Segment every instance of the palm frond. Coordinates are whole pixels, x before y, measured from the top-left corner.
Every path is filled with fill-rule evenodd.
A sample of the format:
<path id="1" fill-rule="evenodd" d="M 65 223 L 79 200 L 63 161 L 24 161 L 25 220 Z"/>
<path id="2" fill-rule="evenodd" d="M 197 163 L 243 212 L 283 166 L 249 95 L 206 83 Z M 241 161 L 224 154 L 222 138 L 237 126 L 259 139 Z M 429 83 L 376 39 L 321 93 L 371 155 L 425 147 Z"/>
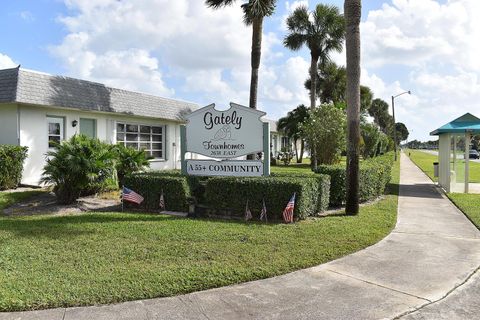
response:
<path id="1" fill-rule="evenodd" d="M 206 0 L 205 2 L 207 6 L 212 8 L 217 9 L 223 7 L 228 6 L 234 3 L 236 1 L 234 0 Z"/>

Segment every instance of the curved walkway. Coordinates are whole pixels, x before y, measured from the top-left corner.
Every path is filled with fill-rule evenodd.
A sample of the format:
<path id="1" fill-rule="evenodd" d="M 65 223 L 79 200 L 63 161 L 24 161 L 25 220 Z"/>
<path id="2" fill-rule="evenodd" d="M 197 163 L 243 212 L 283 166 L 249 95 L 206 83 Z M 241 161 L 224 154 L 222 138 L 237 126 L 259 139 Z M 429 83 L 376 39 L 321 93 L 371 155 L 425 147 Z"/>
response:
<path id="1" fill-rule="evenodd" d="M 377 244 L 349 256 L 315 267 L 268 279 L 174 297 L 130 302 L 115 305 L 56 309 L 32 312 L 0 313 L 0 319 L 98 319 L 321 319 L 391 319 L 396 318 L 427 319 L 436 313 L 423 313 L 450 299 L 455 299 L 455 295 L 468 285 L 467 280 L 475 280 L 480 263 L 480 233 L 450 201 L 437 192 L 430 180 L 402 153 L 401 160 L 401 182 L 397 225 L 393 232 Z"/>

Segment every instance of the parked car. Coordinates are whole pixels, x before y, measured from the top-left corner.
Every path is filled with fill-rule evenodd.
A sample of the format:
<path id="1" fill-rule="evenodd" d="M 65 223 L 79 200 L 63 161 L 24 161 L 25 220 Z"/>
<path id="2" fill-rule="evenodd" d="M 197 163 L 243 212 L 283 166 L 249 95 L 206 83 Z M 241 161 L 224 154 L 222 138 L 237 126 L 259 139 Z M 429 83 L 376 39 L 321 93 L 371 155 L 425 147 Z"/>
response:
<path id="1" fill-rule="evenodd" d="M 473 149 L 471 150 L 470 150 L 469 154 L 469 158 L 472 159 L 480 159 L 480 155 L 478 151 Z"/>

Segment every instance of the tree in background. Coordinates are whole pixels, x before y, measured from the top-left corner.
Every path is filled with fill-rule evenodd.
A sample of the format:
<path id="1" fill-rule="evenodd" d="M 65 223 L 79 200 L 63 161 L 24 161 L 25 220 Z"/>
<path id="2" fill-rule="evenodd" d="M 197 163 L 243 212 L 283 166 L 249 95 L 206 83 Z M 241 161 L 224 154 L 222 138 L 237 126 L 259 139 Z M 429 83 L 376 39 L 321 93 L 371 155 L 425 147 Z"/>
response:
<path id="1" fill-rule="evenodd" d="M 289 138 L 293 139 L 294 143 L 294 149 L 297 163 L 302 163 L 303 159 L 304 148 L 305 146 L 304 141 L 300 127 L 304 123 L 305 123 L 309 116 L 308 110 L 306 106 L 302 104 L 293 110 L 288 112 L 287 116 L 279 119 L 278 124 L 278 129 L 282 130 Z M 297 141 L 300 140 L 300 150 L 298 150 Z"/>
<path id="2" fill-rule="evenodd" d="M 388 103 L 381 99 L 376 98 L 372 101 L 371 105 L 368 110 L 369 115 L 374 118 L 374 122 L 378 125 L 382 132 L 388 134 L 392 131 L 393 127 L 393 117 L 388 113 L 389 107 Z"/>
<path id="3" fill-rule="evenodd" d="M 312 79 L 310 87 L 310 109 L 316 106 L 316 98 L 315 96 L 317 84 L 317 65 L 319 60 L 324 63 L 329 60 L 329 56 L 332 51 L 342 52 L 343 46 L 343 42 L 345 34 L 344 18 L 339 12 L 338 8 L 330 5 L 318 4 L 313 12 L 309 12 L 307 6 L 301 6 L 295 9 L 293 13 L 288 17 L 286 22 L 289 34 L 284 38 L 284 45 L 288 48 L 295 51 L 299 50 L 304 44 L 309 48 L 311 57 L 310 78 Z"/>
<path id="4" fill-rule="evenodd" d="M 382 134 L 378 128 L 375 124 L 367 123 L 361 124 L 361 137 L 363 141 L 363 145 L 361 149 L 362 157 L 365 159 L 376 156 L 378 149 L 378 145 L 381 140 L 381 134 Z"/>
<path id="5" fill-rule="evenodd" d="M 333 103 L 338 107 L 345 110 L 346 108 L 346 67 L 337 65 L 335 62 L 331 61 L 324 62 L 320 61 L 318 65 L 316 94 L 321 103 Z M 360 88 L 360 98 L 361 104 L 360 108 L 362 119 L 366 116 L 369 109 L 372 103 L 373 93 L 369 87 L 361 85 Z M 310 91 L 311 81 L 311 76 L 304 83 L 306 89 Z"/>
<path id="6" fill-rule="evenodd" d="M 409 135 L 409 132 L 405 124 L 399 122 L 395 124 L 397 141 L 397 145 L 398 145 L 403 141 L 407 140 Z"/>
<path id="7" fill-rule="evenodd" d="M 301 131 L 308 144 L 318 150 L 317 161 L 321 164 L 333 164 L 339 161 L 341 153 L 345 146 L 345 132 L 346 120 L 345 113 L 341 110 L 337 108 L 332 104 L 323 104 L 319 107 L 309 111 L 309 117 L 301 127 Z"/>
<path id="8" fill-rule="evenodd" d="M 304 44 L 309 48 L 311 57 L 310 76 L 312 80 L 310 88 L 310 107 L 312 110 L 316 107 L 317 65 L 319 61 L 329 61 L 329 54 L 333 51 L 341 52 L 343 48 L 343 42 L 345 34 L 345 29 L 344 20 L 337 7 L 322 4 L 318 4 L 311 14 L 306 6 L 301 6 L 295 9 L 293 13 L 287 18 L 288 35 L 284 38 L 284 45 L 288 48 L 295 51 L 299 50 Z M 312 168 L 316 170 L 317 162 L 317 153 L 314 145 L 311 145 L 312 161 Z"/>
<path id="9" fill-rule="evenodd" d="M 346 29 L 346 40 L 347 82 L 346 98 L 347 106 L 347 164 L 346 168 L 347 172 L 346 181 L 346 213 L 352 215 L 358 214 L 359 210 L 359 154 L 360 132 L 359 128 L 360 118 L 360 30 L 359 26 L 361 17 L 361 0 L 345 0 L 344 6 Z"/>
<path id="10" fill-rule="evenodd" d="M 248 0 L 248 2 L 243 3 L 241 6 L 244 13 L 244 21 L 247 26 L 252 26 L 252 37 L 251 60 L 251 72 L 250 95 L 249 108 L 257 109 L 258 76 L 261 57 L 261 50 L 263 26 L 263 18 L 270 16 L 274 13 L 276 2 L 276 0 Z M 207 5 L 215 9 L 231 5 L 236 1 L 234 0 L 206 0 Z"/>

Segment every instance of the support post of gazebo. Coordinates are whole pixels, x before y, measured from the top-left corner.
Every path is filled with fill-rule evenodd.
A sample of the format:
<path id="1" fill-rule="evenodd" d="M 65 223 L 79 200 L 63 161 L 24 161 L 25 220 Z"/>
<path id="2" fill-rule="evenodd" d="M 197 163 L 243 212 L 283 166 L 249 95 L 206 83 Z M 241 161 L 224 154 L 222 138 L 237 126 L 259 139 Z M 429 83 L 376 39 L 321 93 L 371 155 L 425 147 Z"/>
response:
<path id="1" fill-rule="evenodd" d="M 470 132 L 466 131 L 468 132 L 465 132 L 465 153 L 464 157 L 465 161 L 465 174 L 464 189 L 464 193 L 468 193 L 469 191 L 469 161 L 470 145 L 470 141 L 471 137 L 470 136 Z"/>

